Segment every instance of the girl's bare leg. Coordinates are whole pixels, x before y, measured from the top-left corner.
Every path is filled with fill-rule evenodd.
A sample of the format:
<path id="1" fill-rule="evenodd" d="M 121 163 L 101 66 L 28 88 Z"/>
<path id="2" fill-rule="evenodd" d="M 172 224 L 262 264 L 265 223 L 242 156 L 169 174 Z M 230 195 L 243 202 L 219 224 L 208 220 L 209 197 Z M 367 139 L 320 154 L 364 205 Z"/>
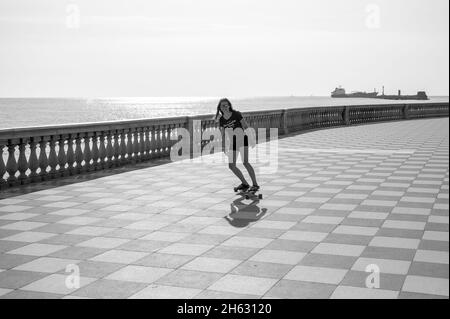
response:
<path id="1" fill-rule="evenodd" d="M 237 151 L 229 150 L 228 159 L 229 157 L 229 169 L 240 179 L 242 184 L 248 185 L 248 183 L 245 178 L 241 171 L 236 165 L 237 155 Z"/>
<path id="2" fill-rule="evenodd" d="M 251 164 L 249 163 L 248 158 L 249 158 L 248 151 L 248 147 L 244 147 L 240 149 L 241 159 L 242 157 L 244 167 L 245 167 L 249 174 L 252 180 L 253 185 L 258 185 L 257 183 L 256 176 L 255 172 Z"/>

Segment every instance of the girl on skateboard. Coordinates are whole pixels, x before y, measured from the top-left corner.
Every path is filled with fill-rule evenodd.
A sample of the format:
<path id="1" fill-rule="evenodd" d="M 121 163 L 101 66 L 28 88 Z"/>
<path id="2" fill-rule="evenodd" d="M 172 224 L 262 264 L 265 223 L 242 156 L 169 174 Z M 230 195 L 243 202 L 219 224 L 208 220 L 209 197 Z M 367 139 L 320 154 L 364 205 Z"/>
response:
<path id="1" fill-rule="evenodd" d="M 227 153 L 228 156 L 229 168 L 241 181 L 241 185 L 235 188 L 235 191 L 244 191 L 254 192 L 258 191 L 260 187 L 258 186 L 254 169 L 248 160 L 248 148 L 249 144 L 248 137 L 245 131 L 249 128 L 248 124 L 245 120 L 240 112 L 234 110 L 231 103 L 228 99 L 225 98 L 219 101 L 215 118 L 215 120 L 219 125 L 223 135 L 224 130 L 228 133 L 230 138 L 231 146 Z M 237 157 L 240 153 L 244 166 L 248 172 L 251 178 L 253 186 L 250 187 L 240 169 L 236 165 Z M 229 134 L 231 129 L 233 131 L 238 128 L 242 129 L 245 132 L 243 140 L 235 137 L 236 135 Z M 231 135 L 233 136 L 233 141 L 231 141 Z"/>

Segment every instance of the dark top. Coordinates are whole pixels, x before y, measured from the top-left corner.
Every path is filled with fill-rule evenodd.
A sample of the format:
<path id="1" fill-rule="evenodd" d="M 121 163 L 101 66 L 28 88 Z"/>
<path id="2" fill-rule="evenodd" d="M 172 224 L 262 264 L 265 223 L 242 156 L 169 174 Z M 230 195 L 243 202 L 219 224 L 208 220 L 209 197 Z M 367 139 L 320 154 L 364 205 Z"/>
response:
<path id="1" fill-rule="evenodd" d="M 242 114 L 238 111 L 232 111 L 232 115 L 229 119 L 225 119 L 222 115 L 219 122 L 220 126 L 226 129 L 227 128 L 235 129 L 238 128 L 243 128 L 241 124 L 241 121 L 243 118 Z M 241 145 L 237 145 L 237 140 L 235 135 L 233 135 L 233 141 L 231 147 L 235 152 Z M 248 136 L 244 134 L 244 145 L 242 146 L 248 147 L 249 143 L 248 142 Z"/>
<path id="2" fill-rule="evenodd" d="M 234 111 L 233 109 L 231 117 L 228 119 L 226 119 L 222 116 L 219 123 L 221 127 L 228 128 L 232 128 L 233 130 L 236 128 L 242 128 L 242 126 L 240 122 L 243 118 L 242 114 L 238 111 Z"/>

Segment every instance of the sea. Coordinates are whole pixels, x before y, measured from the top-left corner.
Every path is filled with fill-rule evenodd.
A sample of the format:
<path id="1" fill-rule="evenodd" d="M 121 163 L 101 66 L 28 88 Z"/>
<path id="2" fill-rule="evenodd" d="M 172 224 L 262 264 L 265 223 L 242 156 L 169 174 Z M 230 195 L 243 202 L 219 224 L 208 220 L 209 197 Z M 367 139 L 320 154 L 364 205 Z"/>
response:
<path id="1" fill-rule="evenodd" d="M 220 97 L 124 97 L 122 98 L 0 98 L 0 129 L 31 127 L 64 124 L 69 124 L 139 119 L 146 119 L 209 114 L 214 114 Z M 242 112 L 249 111 L 331 106 L 354 105 L 361 105 L 417 103 L 419 101 L 395 101 L 379 99 L 350 98 L 340 99 L 312 96 L 304 97 L 294 96 L 286 97 L 243 97 L 229 98 L 234 108 Z M 434 96 L 428 102 L 449 102 L 449 96 Z"/>

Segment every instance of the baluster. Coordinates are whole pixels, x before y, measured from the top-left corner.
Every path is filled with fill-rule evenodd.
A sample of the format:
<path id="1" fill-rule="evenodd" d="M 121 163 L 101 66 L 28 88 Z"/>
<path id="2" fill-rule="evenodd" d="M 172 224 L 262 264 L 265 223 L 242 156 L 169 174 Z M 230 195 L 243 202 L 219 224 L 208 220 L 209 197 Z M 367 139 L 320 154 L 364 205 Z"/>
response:
<path id="1" fill-rule="evenodd" d="M 105 140 L 104 131 L 102 131 L 99 137 L 99 144 L 100 142 L 99 149 L 99 158 L 100 160 L 99 165 L 100 169 L 104 169 L 105 167 L 105 163 L 107 156 L 105 144 Z"/>
<path id="2" fill-rule="evenodd" d="M 74 166 L 75 160 L 75 156 L 73 146 L 74 141 L 73 136 L 74 135 L 70 134 L 67 141 L 68 148 L 67 149 L 67 162 L 68 166 L 67 169 L 70 175 L 72 175 L 73 174 L 75 170 Z"/>
<path id="3" fill-rule="evenodd" d="M 111 144 L 114 139 L 114 145 L 115 146 L 111 147 L 111 156 L 114 156 L 114 160 L 110 167 L 113 166 L 120 166 L 121 160 L 122 160 L 120 154 L 121 156 L 121 150 L 120 146 L 121 138 L 119 141 L 120 134 L 118 130 L 116 130 L 110 132 L 111 137 L 110 135 Z M 112 134 L 114 134 L 114 137 L 112 137 Z"/>
<path id="4" fill-rule="evenodd" d="M 161 157 L 161 153 L 162 143 L 161 144 L 162 138 L 162 127 L 160 126 L 158 126 L 156 133 L 156 140 L 157 148 L 156 146 L 157 151 L 156 155 L 159 159 Z M 193 141 L 190 142 L 193 143 Z"/>
<path id="5" fill-rule="evenodd" d="M 126 134 L 127 138 L 127 144 L 126 153 L 128 154 L 127 159 L 127 163 L 131 163 L 133 160 L 132 156 L 133 152 L 133 148 L 132 133 L 132 128 L 128 129 L 128 133 Z"/>
<path id="6" fill-rule="evenodd" d="M 106 135 L 107 141 L 106 151 L 107 157 L 107 162 L 108 160 L 107 167 L 111 168 L 119 163 L 118 156 L 119 152 L 115 150 L 118 149 L 118 134 L 116 130 L 115 133 L 116 134 L 113 133 L 114 131 L 109 131 L 107 137 Z M 112 143 L 112 142 L 114 138 L 114 147 L 114 149 Z M 113 156 L 114 158 L 114 163 L 113 160 Z M 113 138 L 113 134 L 114 134 L 114 137 Z"/>
<path id="7" fill-rule="evenodd" d="M 146 155 L 145 156 L 146 160 L 150 159 L 151 157 L 151 149 L 150 132 L 150 127 L 146 127 L 145 130 L 145 151 Z"/>
<path id="8" fill-rule="evenodd" d="M 58 143 L 59 147 L 58 157 L 59 171 L 59 176 L 68 176 L 67 171 L 66 166 L 65 168 L 67 162 L 67 158 L 65 150 L 65 142 L 66 138 L 64 135 L 60 135 L 60 138 Z"/>
<path id="9" fill-rule="evenodd" d="M 145 127 L 143 127 L 144 128 L 141 128 L 139 133 L 140 139 L 140 144 L 139 142 L 140 149 L 139 147 L 140 157 L 140 161 L 145 161 L 146 159 L 146 148 L 145 131 Z"/>
<path id="10" fill-rule="evenodd" d="M 92 170 L 98 170 L 99 166 L 99 158 L 98 137 L 98 133 L 96 132 L 93 133 L 92 142 L 92 151 L 91 153 L 93 162 L 92 165 Z"/>
<path id="11" fill-rule="evenodd" d="M 166 125 L 164 125 L 162 131 L 162 157 L 165 157 L 167 153 L 167 149 L 166 151 L 167 146 L 167 142 L 168 126 Z M 199 129 L 201 134 L 201 126 L 201 125 L 197 128 L 198 131 Z M 200 144 L 200 150 L 201 148 L 201 142 Z"/>
<path id="12" fill-rule="evenodd" d="M 79 133 L 77 136 L 75 142 L 76 147 L 75 150 L 75 155 L 76 171 L 78 174 L 82 172 L 83 153 L 81 146 L 82 142 L 82 138 Z"/>
<path id="13" fill-rule="evenodd" d="M 49 142 L 50 149 L 49 158 L 50 174 L 51 178 L 54 178 L 56 174 L 56 168 L 58 164 L 58 162 L 56 152 L 56 140 L 55 136 L 52 135 L 50 138 L 50 144 Z"/>
<path id="14" fill-rule="evenodd" d="M 15 154 L 16 145 L 15 144 L 12 140 L 8 140 L 8 158 L 7 162 L 6 169 L 9 175 L 8 179 L 7 180 L 10 186 L 16 185 L 17 179 L 15 175 L 18 169 L 18 165 L 16 161 Z"/>
<path id="15" fill-rule="evenodd" d="M 48 161 L 47 152 L 46 147 L 47 149 L 47 142 L 44 137 L 42 137 L 40 142 L 39 143 L 40 150 L 39 159 L 39 165 L 40 171 L 39 175 L 42 182 L 43 181 L 47 179 L 48 175 L 47 169 L 48 165 Z"/>
<path id="16" fill-rule="evenodd" d="M 134 129 L 133 138 L 133 154 L 134 152 L 133 159 L 133 163 L 135 163 L 139 161 L 139 155 L 138 155 L 140 147 L 139 135 L 138 128 L 136 128 Z"/>
<path id="17" fill-rule="evenodd" d="M 126 137 L 126 133 L 125 130 L 122 130 L 121 135 L 120 150 L 120 154 L 121 158 L 120 162 L 123 166 L 124 163 L 125 165 L 127 161 L 126 157 L 127 151 Z"/>
<path id="18" fill-rule="evenodd" d="M 92 157 L 91 152 L 91 138 L 90 133 L 85 133 L 84 138 L 84 158 L 85 164 L 83 168 L 83 170 L 84 172 L 91 171 L 93 167 L 91 164 Z"/>
<path id="19" fill-rule="evenodd" d="M 4 144 L 0 144 L 0 189 L 2 189 L 6 184 L 6 180 L 5 182 L 4 176 L 6 172 L 6 167 L 3 158 L 4 153 L 4 149 L 5 145 Z"/>
<path id="20" fill-rule="evenodd" d="M 29 182 L 26 172 L 28 169 L 28 164 L 25 153 L 26 149 L 27 141 L 23 139 L 20 140 L 19 149 L 18 170 L 20 174 L 19 175 L 18 180 L 22 185 L 28 182 Z"/>

